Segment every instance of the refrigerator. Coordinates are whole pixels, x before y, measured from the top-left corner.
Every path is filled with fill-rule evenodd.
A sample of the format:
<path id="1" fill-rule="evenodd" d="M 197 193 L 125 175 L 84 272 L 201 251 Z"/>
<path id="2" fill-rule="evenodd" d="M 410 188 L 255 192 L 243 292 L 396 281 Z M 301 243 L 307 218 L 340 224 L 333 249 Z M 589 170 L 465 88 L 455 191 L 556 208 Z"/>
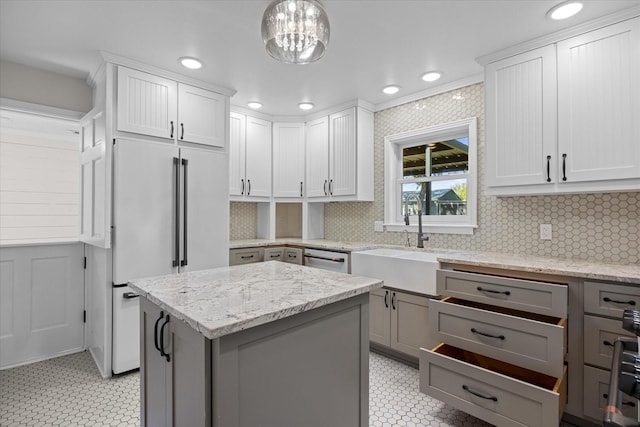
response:
<path id="1" fill-rule="evenodd" d="M 112 285 L 112 372 L 116 374 L 139 368 L 139 308 L 138 295 L 127 286 L 128 281 L 139 278 L 228 266 L 229 213 L 228 194 L 228 153 L 140 140 L 117 139 L 113 148 Z"/>

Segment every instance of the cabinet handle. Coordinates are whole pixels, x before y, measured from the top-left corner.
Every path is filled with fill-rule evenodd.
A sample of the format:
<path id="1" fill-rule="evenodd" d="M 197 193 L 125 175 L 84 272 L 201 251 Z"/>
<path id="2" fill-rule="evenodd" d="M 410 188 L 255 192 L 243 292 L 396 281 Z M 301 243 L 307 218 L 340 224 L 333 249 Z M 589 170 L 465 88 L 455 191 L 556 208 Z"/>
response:
<path id="1" fill-rule="evenodd" d="M 333 180 L 332 178 L 329 182 L 329 195 L 332 195 L 333 193 Z"/>
<path id="2" fill-rule="evenodd" d="M 182 123 L 180 124 L 181 128 L 181 134 L 180 139 L 183 140 L 184 134 L 184 124 Z"/>
<path id="3" fill-rule="evenodd" d="M 171 129 L 170 134 L 170 138 L 173 138 L 174 128 L 174 122 L 172 121 L 170 121 Z"/>
<path id="4" fill-rule="evenodd" d="M 303 197 L 303 183 L 301 180 L 300 185 L 300 197 Z"/>
<path id="5" fill-rule="evenodd" d="M 503 335 L 494 335 L 486 333 L 479 331 L 474 328 L 471 328 L 470 331 L 475 334 L 481 335 L 486 337 L 499 339 L 501 340 L 505 340 L 505 336 Z"/>
<path id="6" fill-rule="evenodd" d="M 613 300 L 608 297 L 604 297 L 603 300 L 605 302 L 612 302 L 618 304 L 627 304 L 635 307 L 636 303 L 634 300 L 624 301 L 617 300 Z"/>
<path id="7" fill-rule="evenodd" d="M 603 345 L 607 346 L 614 347 L 614 344 L 607 340 L 604 340 L 603 343 Z"/>
<path id="8" fill-rule="evenodd" d="M 325 196 L 327 196 L 328 195 L 327 188 L 328 181 L 326 179 L 324 182 L 323 188 Z"/>
<path id="9" fill-rule="evenodd" d="M 384 299 L 385 307 L 387 308 L 389 307 L 388 303 L 388 299 L 389 291 L 385 291 L 385 295 Z"/>
<path id="10" fill-rule="evenodd" d="M 280 256 L 280 254 L 272 254 L 271 253 L 270 258 L 279 258 Z"/>
<path id="11" fill-rule="evenodd" d="M 287 254 L 288 258 L 291 258 L 296 259 L 297 257 L 297 255 L 291 254 Z"/>
<path id="12" fill-rule="evenodd" d="M 254 258 L 254 255 L 251 255 L 247 256 L 240 256 L 241 259 L 250 259 Z"/>
<path id="13" fill-rule="evenodd" d="M 123 298 L 126 299 L 134 299 L 139 297 L 140 295 L 133 292 L 127 292 L 123 294 Z"/>
<path id="14" fill-rule="evenodd" d="M 628 402 L 623 401 L 621 404 L 627 406 L 632 407 L 636 407 L 636 405 L 635 403 L 630 401 Z M 608 395 L 609 394 L 605 393 L 601 396 L 605 399 L 608 399 Z"/>
<path id="15" fill-rule="evenodd" d="M 247 179 L 247 196 L 249 196 L 251 191 L 251 183 L 250 179 Z"/>
<path id="16" fill-rule="evenodd" d="M 183 266 L 188 266 L 187 256 L 187 252 L 188 244 L 187 245 L 188 218 L 188 159 L 181 159 L 183 170 L 183 254 L 182 252 L 183 258 L 180 265 Z"/>
<path id="17" fill-rule="evenodd" d="M 565 181 L 567 181 L 566 172 L 566 157 L 567 157 L 566 153 L 563 153 L 562 155 L 563 159 L 562 168 L 563 172 L 563 176 L 562 180 Z"/>
<path id="18" fill-rule="evenodd" d="M 245 184 L 244 179 L 241 179 L 241 195 L 244 195 L 245 188 Z"/>
<path id="19" fill-rule="evenodd" d="M 395 310 L 396 308 L 395 303 L 395 299 L 396 293 L 394 292 L 392 292 L 392 296 L 391 301 L 392 309 Z"/>
<path id="20" fill-rule="evenodd" d="M 175 205 L 175 222 L 174 224 L 175 228 L 174 241 L 175 249 L 173 262 L 171 266 L 175 267 L 179 266 L 179 256 L 180 234 L 180 175 L 179 171 L 180 167 L 179 158 L 174 156 L 173 160 L 175 171 L 175 197 L 174 201 Z"/>
<path id="21" fill-rule="evenodd" d="M 498 401 L 497 397 L 493 396 L 484 395 L 484 394 L 471 390 L 468 386 L 464 385 L 462 385 L 462 388 L 466 391 L 478 397 L 496 402 Z"/>
<path id="22" fill-rule="evenodd" d="M 510 294 L 510 291 L 499 291 L 490 289 L 486 289 L 479 286 L 477 288 L 478 291 L 483 292 L 498 294 L 503 294 L 507 296 L 511 295 Z"/>
<path id="23" fill-rule="evenodd" d="M 161 356 L 165 357 L 167 362 L 170 362 L 170 356 L 169 354 L 164 352 L 164 329 L 168 324 L 170 320 L 170 318 L 169 314 L 167 314 L 164 322 L 160 329 L 160 350 Z"/>
<path id="24" fill-rule="evenodd" d="M 164 314 L 163 310 L 162 312 L 161 310 L 159 318 L 156 321 L 154 325 L 154 345 L 156 349 L 156 350 L 160 351 L 160 347 L 158 341 L 158 326 L 159 322 L 163 319 L 164 315 Z"/>
<path id="25" fill-rule="evenodd" d="M 547 157 L 547 182 L 551 182 L 550 173 L 550 163 L 551 157 L 549 154 Z"/>

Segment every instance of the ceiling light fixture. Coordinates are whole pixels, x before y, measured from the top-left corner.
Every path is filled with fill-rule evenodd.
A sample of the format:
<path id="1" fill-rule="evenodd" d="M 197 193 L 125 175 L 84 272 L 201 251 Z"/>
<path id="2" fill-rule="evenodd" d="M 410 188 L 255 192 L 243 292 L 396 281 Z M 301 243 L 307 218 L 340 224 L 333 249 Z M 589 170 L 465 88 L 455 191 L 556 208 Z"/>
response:
<path id="1" fill-rule="evenodd" d="M 324 55 L 329 43 L 330 29 L 328 17 L 323 7 L 317 0 L 274 0 L 265 10 L 262 21 L 262 37 L 267 51 L 270 56 L 280 61 L 297 64 L 305 64 L 316 61 Z"/>
<path id="2" fill-rule="evenodd" d="M 254 109 L 260 109 L 263 105 L 262 103 L 255 101 L 251 101 L 247 104 L 249 108 Z"/>
<path id="3" fill-rule="evenodd" d="M 388 85 L 382 89 L 382 92 L 389 95 L 395 94 L 400 91 L 400 86 L 394 85 Z"/>
<path id="4" fill-rule="evenodd" d="M 191 69 L 198 69 L 202 68 L 203 65 L 201 61 L 195 58 L 191 57 L 181 57 L 180 59 L 179 57 L 179 62 L 185 67 Z"/>
<path id="5" fill-rule="evenodd" d="M 548 11 L 546 15 L 550 18 L 554 20 L 561 20 L 566 19 L 575 15 L 582 10 L 583 6 L 582 2 L 572 1 L 574 0 L 561 3 L 555 6 Z"/>
<path id="6" fill-rule="evenodd" d="M 432 82 L 437 80 L 441 78 L 442 74 L 439 72 L 434 71 L 430 71 L 422 75 L 422 80 L 426 81 L 427 82 Z"/>
<path id="7" fill-rule="evenodd" d="M 298 107 L 303 110 L 310 110 L 314 108 L 314 104 L 307 102 L 303 102 L 298 104 Z"/>

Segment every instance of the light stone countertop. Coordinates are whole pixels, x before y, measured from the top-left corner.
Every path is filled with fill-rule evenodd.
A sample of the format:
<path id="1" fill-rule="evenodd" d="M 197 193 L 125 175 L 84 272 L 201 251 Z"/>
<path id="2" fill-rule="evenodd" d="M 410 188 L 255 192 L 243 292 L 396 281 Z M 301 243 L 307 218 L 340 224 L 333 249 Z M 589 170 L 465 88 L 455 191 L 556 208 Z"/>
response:
<path id="1" fill-rule="evenodd" d="M 383 282 L 377 279 L 356 276 L 274 261 L 227 267 L 134 280 L 128 284 L 134 290 L 175 317 L 184 321 L 209 339 L 216 338 L 300 313 L 365 293 L 383 287 Z"/>
<path id="2" fill-rule="evenodd" d="M 285 238 L 276 240 L 262 239 L 232 240 L 229 244 L 229 249 L 235 249 L 257 247 L 271 247 L 288 245 L 295 246 L 299 246 L 316 249 L 323 249 L 331 251 L 341 251 L 346 252 L 359 251 L 368 249 L 372 249 L 382 246 L 378 244 L 357 242 L 342 242 L 319 239 L 304 240 L 297 238 Z"/>

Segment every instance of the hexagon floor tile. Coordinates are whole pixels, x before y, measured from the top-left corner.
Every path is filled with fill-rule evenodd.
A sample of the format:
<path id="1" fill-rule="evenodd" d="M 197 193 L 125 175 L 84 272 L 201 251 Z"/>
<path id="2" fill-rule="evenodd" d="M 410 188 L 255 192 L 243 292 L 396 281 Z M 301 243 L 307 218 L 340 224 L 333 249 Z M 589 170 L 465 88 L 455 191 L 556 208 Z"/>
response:
<path id="1" fill-rule="evenodd" d="M 30 426 L 75 426 L 134 427 L 140 425 L 139 384 L 139 372 L 120 375 L 109 379 L 102 379 L 88 351 L 74 354 L 15 368 L 0 371 L 0 426 L 7 427 Z M 441 427 L 456 426 L 489 426 L 482 421 L 419 392 L 418 387 L 418 370 L 375 353 L 370 353 L 370 414 L 369 425 L 377 427 L 402 426 L 410 427 L 433 426 Z"/>

